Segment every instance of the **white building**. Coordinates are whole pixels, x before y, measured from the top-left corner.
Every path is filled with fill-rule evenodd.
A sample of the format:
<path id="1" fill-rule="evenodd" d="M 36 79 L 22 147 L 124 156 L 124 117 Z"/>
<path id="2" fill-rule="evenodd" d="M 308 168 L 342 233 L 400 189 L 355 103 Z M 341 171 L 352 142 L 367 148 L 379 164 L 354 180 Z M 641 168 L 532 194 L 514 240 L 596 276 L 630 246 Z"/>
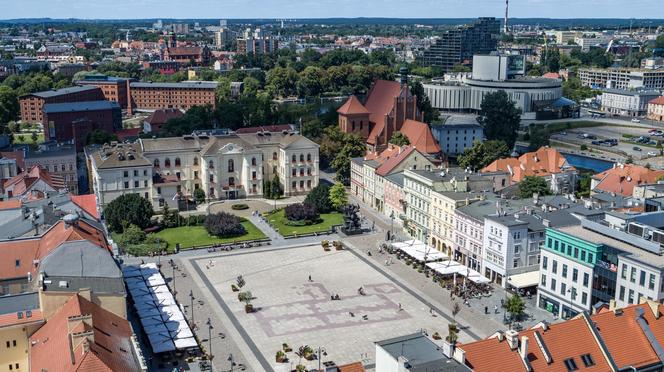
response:
<path id="1" fill-rule="evenodd" d="M 209 200 L 261 197 L 263 193 L 263 181 L 278 178 L 286 196 L 305 194 L 318 185 L 319 177 L 319 146 L 301 135 L 290 133 L 261 133 L 219 136 L 199 135 L 166 138 L 142 139 L 133 144 L 119 144 L 105 145 L 89 155 L 93 187 L 101 206 L 128 192 L 136 193 L 151 200 L 155 208 L 161 208 L 165 203 L 177 208 L 180 200 L 192 199 L 195 189 L 202 189 Z"/>
<path id="2" fill-rule="evenodd" d="M 638 88 L 660 90 L 664 89 L 664 69 L 645 69 L 623 68 L 610 68 L 606 69 L 598 68 L 579 68 L 578 72 L 578 76 L 583 85 L 597 89 L 603 88 L 614 89 L 636 89 Z"/>
<path id="3" fill-rule="evenodd" d="M 643 90 L 626 90 L 608 89 L 603 91 L 601 98 L 601 106 L 602 110 L 611 114 L 615 114 L 625 116 L 644 116 L 648 111 L 648 103 L 653 100 L 661 96 L 661 92 L 653 90 L 649 91 Z"/>
<path id="4" fill-rule="evenodd" d="M 432 124 L 431 129 L 433 136 L 438 142 L 443 152 L 449 156 L 455 157 L 462 153 L 467 149 L 472 147 L 475 141 L 484 141 L 484 134 L 482 126 L 477 121 L 476 116 L 472 115 L 453 115 L 446 118 L 442 124 Z"/>

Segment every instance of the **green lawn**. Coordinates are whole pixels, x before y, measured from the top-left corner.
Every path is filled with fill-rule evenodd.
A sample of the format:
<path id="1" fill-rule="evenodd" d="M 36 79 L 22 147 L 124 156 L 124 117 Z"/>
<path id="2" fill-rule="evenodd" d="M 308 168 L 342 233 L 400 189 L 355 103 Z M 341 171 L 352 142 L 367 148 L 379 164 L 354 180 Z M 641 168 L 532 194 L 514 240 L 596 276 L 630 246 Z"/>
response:
<path id="1" fill-rule="evenodd" d="M 278 231 L 283 236 L 289 236 L 329 231 L 334 225 L 343 225 L 343 217 L 341 213 L 336 213 L 321 214 L 320 217 L 323 220 L 319 223 L 306 226 L 290 226 L 286 224 L 287 221 L 284 209 L 280 209 L 275 213 L 271 213 L 266 216 L 268 220 Z"/>
<path id="2" fill-rule="evenodd" d="M 24 132 L 17 134 L 13 134 L 14 140 L 14 144 L 35 144 L 35 143 L 32 139 L 31 134 L 33 133 L 29 132 Z M 39 144 L 44 142 L 44 136 L 43 132 L 41 132 L 37 134 L 37 139 L 36 144 Z"/>
<path id="3" fill-rule="evenodd" d="M 204 226 L 187 226 L 165 229 L 155 233 L 155 236 L 168 242 L 169 243 L 168 250 L 172 251 L 175 249 L 176 243 L 180 243 L 180 248 L 183 249 L 208 245 L 229 243 L 245 241 L 262 239 L 266 237 L 258 228 L 249 221 L 241 222 L 247 232 L 245 235 L 231 238 L 220 238 L 209 235 Z"/>

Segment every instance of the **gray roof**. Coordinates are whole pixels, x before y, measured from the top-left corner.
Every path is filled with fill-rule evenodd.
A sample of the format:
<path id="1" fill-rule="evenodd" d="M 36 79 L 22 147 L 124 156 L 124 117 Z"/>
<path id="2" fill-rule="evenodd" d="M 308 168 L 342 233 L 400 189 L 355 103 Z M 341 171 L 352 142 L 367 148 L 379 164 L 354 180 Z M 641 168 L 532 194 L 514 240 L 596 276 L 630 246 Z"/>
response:
<path id="1" fill-rule="evenodd" d="M 62 103 L 46 104 L 43 109 L 45 113 L 49 114 L 50 113 L 77 112 L 88 111 L 97 111 L 106 110 L 121 109 L 118 103 L 114 101 L 99 100 L 97 101 L 71 102 L 67 103 Z"/>
<path id="2" fill-rule="evenodd" d="M 91 155 L 94 160 L 97 169 L 104 169 L 119 168 L 139 166 L 152 166 L 152 163 L 142 155 L 142 151 L 140 145 L 136 143 L 132 144 L 103 145 L 92 150 Z M 131 154 L 133 159 L 128 156 Z M 120 155 L 124 155 L 121 159 Z"/>
<path id="3" fill-rule="evenodd" d="M 215 82 L 204 82 L 191 82 L 169 83 L 162 83 L 140 82 L 134 82 L 130 83 L 130 88 L 163 88 L 186 89 L 216 89 L 219 83 Z"/>
<path id="4" fill-rule="evenodd" d="M 641 96 L 659 96 L 662 94 L 658 91 L 654 90 L 633 90 L 611 89 L 602 89 L 602 92 L 605 93 L 616 94 L 620 95 Z"/>
<path id="5" fill-rule="evenodd" d="M 364 161 L 364 158 L 362 157 L 354 157 L 356 158 L 351 158 L 351 162 L 355 163 L 356 164 L 362 165 Z"/>
<path id="6" fill-rule="evenodd" d="M 16 313 L 20 311 L 35 310 L 40 308 L 39 299 L 39 294 L 35 292 L 36 293 L 24 293 L 6 296 L 0 296 L 0 314 L 5 314 Z"/>
<path id="7" fill-rule="evenodd" d="M 208 142 L 210 137 L 186 136 L 180 137 L 170 137 L 150 139 L 140 139 L 139 142 L 144 152 L 177 150 L 181 151 L 184 150 L 191 150 L 200 151 Z"/>
<path id="8" fill-rule="evenodd" d="M 457 126 L 466 127 L 464 126 L 480 127 L 479 123 L 476 115 L 450 115 L 444 119 L 443 126 Z"/>
<path id="9" fill-rule="evenodd" d="M 105 294 L 111 294 L 124 295 L 126 294 L 124 282 L 122 278 L 105 278 L 83 277 L 50 276 L 45 279 L 49 282 L 43 284 L 44 291 L 65 292 L 77 292 L 83 289 L 90 289 L 92 293 Z M 66 282 L 66 286 L 60 286 L 61 282 Z"/>
<path id="10" fill-rule="evenodd" d="M 76 156 L 76 149 L 74 146 L 65 145 L 56 147 L 55 149 L 51 149 L 32 151 L 27 151 L 26 154 L 25 159 L 55 157 L 67 155 Z"/>
<path id="11" fill-rule="evenodd" d="M 450 199 L 457 201 L 462 201 L 467 199 L 471 200 L 476 199 L 480 197 L 481 193 L 473 192 L 462 192 L 448 191 L 445 191 L 441 192 L 436 192 Z"/>
<path id="12" fill-rule="evenodd" d="M 401 357 L 406 358 L 410 367 L 406 370 L 413 371 L 471 371 L 467 367 L 445 357 L 440 347 L 437 345 L 426 336 L 421 333 L 406 335 L 377 342 L 375 344 L 379 346 L 393 358 L 397 360 Z"/>
<path id="13" fill-rule="evenodd" d="M 122 274 L 110 252 L 98 246 L 87 240 L 81 240 L 77 241 L 69 241 L 64 243 L 59 246 L 43 259 L 40 265 L 40 271 L 44 272 L 46 276 L 82 277 L 109 278 L 122 279 Z"/>
<path id="14" fill-rule="evenodd" d="M 75 87 L 61 88 L 63 89 L 45 91 L 28 94 L 25 96 L 33 95 L 42 98 L 47 98 L 56 97 L 62 95 L 87 91 L 100 89 L 94 86 L 73 86 Z"/>
<path id="15" fill-rule="evenodd" d="M 482 201 L 477 201 L 466 206 L 457 208 L 457 211 L 478 220 L 483 220 L 487 215 L 496 215 L 496 202 L 500 201 L 503 211 L 508 214 L 513 214 L 518 211 L 519 211 L 525 206 L 532 205 L 532 199 L 519 199 L 515 200 L 505 199 L 499 199 L 489 193 L 487 199 Z"/>
<path id="16" fill-rule="evenodd" d="M 385 179 L 401 187 L 403 187 L 404 183 L 404 177 L 403 172 L 398 172 L 400 173 L 396 173 L 386 176 Z"/>

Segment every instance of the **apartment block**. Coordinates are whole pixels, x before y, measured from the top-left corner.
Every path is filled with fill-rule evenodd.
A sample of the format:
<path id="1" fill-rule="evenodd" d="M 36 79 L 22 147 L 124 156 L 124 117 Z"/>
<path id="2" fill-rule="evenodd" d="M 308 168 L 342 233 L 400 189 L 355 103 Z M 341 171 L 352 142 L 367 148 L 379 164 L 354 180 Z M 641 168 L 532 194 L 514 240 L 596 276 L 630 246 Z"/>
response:
<path id="1" fill-rule="evenodd" d="M 43 107 L 47 104 L 66 103 L 88 101 L 104 100 L 102 90 L 94 86 L 77 86 L 75 87 L 65 88 L 57 90 L 46 91 L 28 94 L 19 98 L 21 116 L 21 120 L 27 122 L 40 123 L 44 123 L 43 119 Z"/>

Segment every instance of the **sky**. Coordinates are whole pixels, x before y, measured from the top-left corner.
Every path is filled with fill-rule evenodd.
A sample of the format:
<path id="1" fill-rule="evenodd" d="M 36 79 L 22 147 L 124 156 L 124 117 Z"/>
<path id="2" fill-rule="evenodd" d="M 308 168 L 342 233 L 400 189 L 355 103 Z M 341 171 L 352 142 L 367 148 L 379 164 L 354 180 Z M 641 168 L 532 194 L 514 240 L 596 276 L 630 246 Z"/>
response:
<path id="1" fill-rule="evenodd" d="M 213 19 L 254 18 L 289 18 L 372 17 L 437 18 L 472 18 L 482 16 L 504 17 L 504 0 L 0 0 L 0 19 L 31 18 L 129 19 L 158 18 L 209 18 Z M 510 0 L 510 16 L 520 18 L 664 18 L 663 0 Z"/>

